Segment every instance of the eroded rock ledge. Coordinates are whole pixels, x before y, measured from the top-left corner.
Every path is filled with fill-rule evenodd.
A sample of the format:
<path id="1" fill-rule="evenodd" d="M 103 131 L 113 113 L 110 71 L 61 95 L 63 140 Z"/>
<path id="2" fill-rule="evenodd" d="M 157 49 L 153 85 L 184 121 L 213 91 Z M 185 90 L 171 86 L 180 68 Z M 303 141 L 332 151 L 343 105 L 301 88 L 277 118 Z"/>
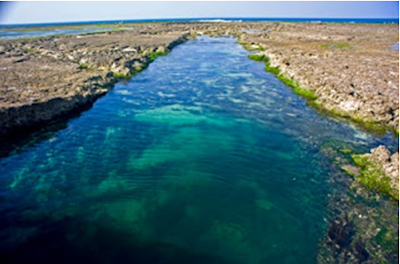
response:
<path id="1" fill-rule="evenodd" d="M 71 36 L 62 36 L 24 40 L 0 41 L 0 134 L 8 134 L 14 131 L 41 125 L 55 118 L 60 117 L 85 105 L 93 103 L 96 99 L 107 92 L 119 79 L 129 77 L 141 71 L 159 55 L 163 55 L 170 51 L 173 47 L 187 40 L 189 35 L 186 30 L 168 31 L 165 24 L 154 28 L 133 27 L 128 30 L 98 34 Z"/>
<path id="2" fill-rule="evenodd" d="M 318 97 L 315 102 L 322 108 L 336 115 L 348 118 L 372 128 L 381 128 L 398 132 L 399 116 L 399 53 L 391 48 L 394 43 L 398 43 L 398 25 L 348 24 L 281 23 L 279 23 L 268 29 L 262 28 L 259 34 L 244 34 L 240 35 L 240 41 L 249 47 L 261 47 L 259 53 L 268 56 L 271 66 L 278 67 L 281 73 L 287 77 L 295 80 L 302 87 L 314 92 Z"/>
<path id="3" fill-rule="evenodd" d="M 343 118 L 370 131 L 384 133 L 388 131 L 393 132 L 398 136 L 399 126 L 399 51 L 392 48 L 394 44 L 399 42 L 399 25 L 368 24 L 337 24 L 315 23 L 276 23 L 267 25 L 256 24 L 249 28 L 253 30 L 252 34 L 239 33 L 239 40 L 247 49 L 253 50 L 257 58 L 267 61 L 267 67 L 281 79 L 296 87 L 300 87 L 300 95 L 304 94 L 314 107 L 321 111 L 330 115 Z M 380 173 L 378 179 L 389 179 L 390 191 L 384 189 L 383 193 L 398 201 L 398 167 L 399 157 L 398 152 L 394 153 L 389 160 L 382 158 L 375 158 L 378 154 L 384 152 L 390 156 L 390 152 L 383 145 L 364 156 L 368 165 L 366 170 L 365 165 L 360 166 L 365 173 L 373 171 Z M 380 193 L 384 188 L 374 189 Z M 369 185 L 374 184 L 369 180 Z"/>

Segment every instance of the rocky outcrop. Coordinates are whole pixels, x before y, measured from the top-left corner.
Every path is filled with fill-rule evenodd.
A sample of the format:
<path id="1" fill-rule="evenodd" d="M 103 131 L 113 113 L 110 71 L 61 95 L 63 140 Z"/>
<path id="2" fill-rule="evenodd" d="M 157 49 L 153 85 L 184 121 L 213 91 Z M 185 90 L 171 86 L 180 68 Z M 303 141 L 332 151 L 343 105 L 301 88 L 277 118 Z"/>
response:
<path id="1" fill-rule="evenodd" d="M 29 129 L 43 125 L 47 122 L 56 118 L 61 117 L 89 104 L 93 103 L 97 98 L 106 93 L 116 81 L 112 74 L 103 74 L 101 75 L 93 76 L 87 79 L 75 89 L 78 91 L 73 94 L 67 94 L 66 96 L 54 97 L 41 101 L 15 106 L 0 108 L 0 121 L 1 125 L 0 133 L 6 134 L 17 129 Z M 75 85 L 71 85 L 72 88 Z"/>
<path id="2" fill-rule="evenodd" d="M 319 107 L 335 115 L 349 118 L 370 128 L 380 128 L 398 131 L 399 115 L 399 81 L 398 52 L 390 49 L 392 43 L 398 43 L 398 27 L 394 25 L 371 25 L 345 24 L 282 23 L 269 26 L 268 34 L 262 29 L 260 34 L 241 34 L 240 41 L 246 45 L 260 46 L 260 53 L 268 56 L 272 67 L 279 67 L 280 72 L 289 78 L 293 78 L 302 87 L 314 92 L 318 97 L 316 102 Z"/>
<path id="3" fill-rule="evenodd" d="M 100 96 L 104 94 L 121 78 L 128 78 L 144 69 L 159 55 L 169 52 L 172 48 L 188 39 L 189 35 L 184 29 L 173 32 L 168 31 L 162 32 L 155 30 L 154 34 L 146 34 L 147 31 L 140 31 L 136 29 L 122 32 L 111 32 L 104 34 L 73 36 L 63 36 L 26 40 L 0 41 L 0 134 L 8 134 L 14 131 L 39 126 L 58 117 L 61 117 L 84 106 L 92 103 Z M 164 29 L 162 25 L 158 25 L 158 30 Z"/>
<path id="4" fill-rule="evenodd" d="M 360 155 L 353 155 L 353 159 L 359 167 L 361 176 L 363 181 L 367 184 L 370 182 L 371 188 L 391 188 L 389 189 L 384 189 L 385 192 L 394 199 L 398 201 L 399 197 L 399 153 L 397 152 L 393 154 L 384 146 L 382 145 L 378 147 L 371 150 L 371 153 Z M 387 187 L 385 186 L 380 187 L 381 184 L 387 184 Z"/>
<path id="5" fill-rule="evenodd" d="M 398 36 L 399 30 L 397 25 L 351 24 L 300 23 L 276 23 L 265 25 L 255 25 L 259 32 L 255 34 L 239 33 L 239 40 L 247 49 L 254 50 L 258 55 L 268 57 L 268 65 L 279 74 L 283 74 L 281 79 L 292 80 L 303 89 L 311 91 L 315 95 L 311 100 L 311 105 L 332 116 L 344 118 L 365 129 L 382 133 L 392 131 L 398 134 L 399 116 L 399 52 L 391 49 L 392 44 L 399 42 Z M 398 168 L 399 156 L 398 151 L 389 158 L 384 146 L 371 150 L 371 154 L 366 154 L 368 169 L 360 170 L 365 173 L 374 171 L 378 174 L 390 178 L 390 191 L 384 189 L 384 193 L 394 197 L 395 193 L 398 201 Z M 359 173 L 357 169 L 351 166 L 344 169 L 352 174 Z"/>

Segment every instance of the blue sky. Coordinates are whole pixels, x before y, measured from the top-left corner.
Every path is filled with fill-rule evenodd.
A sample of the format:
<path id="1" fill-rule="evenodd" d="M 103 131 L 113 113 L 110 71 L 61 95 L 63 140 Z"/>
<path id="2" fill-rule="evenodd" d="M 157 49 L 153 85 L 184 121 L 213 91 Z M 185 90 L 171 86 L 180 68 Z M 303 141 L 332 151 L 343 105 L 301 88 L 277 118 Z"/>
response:
<path id="1" fill-rule="evenodd" d="M 362 1 L 352 2 L 343 1 L 339 2 L 321 1 L 302 2 L 276 1 L 271 2 L 263 1 L 252 2 L 246 1 L 236 1 L 232 2 L 226 1 L 219 2 L 215 1 L 197 2 L 193 1 L 183 2 L 171 2 L 167 1 L 157 2 L 143 2 L 137 1 L 133 2 L 9 2 L 0 4 L 0 24 L 15 24 L 61 22 L 84 21 L 115 20 L 171 18 L 226 17 L 279 17 L 312 18 L 399 18 L 399 2 L 366 2 Z"/>

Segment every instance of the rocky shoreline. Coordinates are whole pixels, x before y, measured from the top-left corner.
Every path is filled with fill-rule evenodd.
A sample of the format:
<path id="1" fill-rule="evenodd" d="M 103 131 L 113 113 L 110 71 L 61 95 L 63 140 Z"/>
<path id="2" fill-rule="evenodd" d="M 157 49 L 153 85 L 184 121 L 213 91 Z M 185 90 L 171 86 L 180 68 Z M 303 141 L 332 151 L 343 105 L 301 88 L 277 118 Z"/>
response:
<path id="1" fill-rule="evenodd" d="M 237 36 L 241 44 L 261 55 L 267 56 L 271 67 L 278 68 L 280 73 L 316 95 L 314 105 L 336 116 L 344 117 L 372 129 L 398 131 L 399 115 L 399 80 L 398 51 L 391 50 L 391 45 L 398 42 L 398 25 L 303 23 L 259 23 L 154 23 L 125 26 L 123 31 L 118 31 L 94 34 L 0 41 L 0 58 L 1 64 L 0 133 L 4 134 L 21 125 L 34 123 L 34 117 L 24 120 L 22 115 L 18 116 L 19 120 L 13 118 L 20 108 L 37 107 L 38 104 L 57 98 L 70 98 L 82 96 L 90 101 L 107 91 L 118 79 L 130 77 L 143 69 L 159 54 L 164 54 L 179 44 L 194 36 L 203 34 L 220 36 L 226 34 Z M 37 119 L 48 120 L 46 116 Z M 70 101 L 82 101 L 78 98 Z"/>
<path id="2" fill-rule="evenodd" d="M 103 95 L 117 82 L 123 78 L 128 78 L 144 69 L 159 55 L 164 55 L 177 45 L 188 40 L 188 34 L 184 32 L 168 32 L 162 27 L 158 27 L 158 31 L 147 33 L 135 28 L 130 30 L 88 35 L 48 37 L 44 38 L 0 41 L 0 71 L 0 135 L 10 134 L 15 131 L 23 130 L 42 125 L 56 118 L 61 117 L 79 108 L 92 103 L 98 98 Z"/>
<path id="3" fill-rule="evenodd" d="M 251 28 L 257 33 L 239 35 L 239 40 L 247 49 L 254 50 L 256 59 L 266 61 L 267 70 L 277 75 L 283 81 L 293 88 L 295 92 L 307 99 L 310 105 L 323 113 L 345 120 L 371 132 L 384 133 L 389 131 L 398 136 L 399 126 L 399 52 L 391 49 L 394 43 L 398 43 L 398 25 L 346 24 L 306 23 L 276 23 L 267 28 L 259 26 Z M 364 186 L 368 188 L 390 196 L 395 200 L 399 199 L 398 191 L 399 159 L 398 152 L 392 153 L 382 145 L 361 157 L 369 160 L 361 163 L 353 159 L 356 166 L 345 165 L 344 169 L 352 175 L 357 175 L 356 179 L 364 182 Z M 389 182 L 390 187 L 376 188 L 377 180 Z M 368 169 L 365 168 L 364 162 L 368 162 Z M 370 176 L 372 171 L 376 172 L 374 177 Z"/>
<path id="4" fill-rule="evenodd" d="M 370 24 L 298 23 L 248 22 L 244 23 L 153 23 L 124 25 L 123 30 L 119 30 L 102 33 L 0 41 L 0 136 L 44 125 L 50 121 L 68 114 L 93 103 L 96 99 L 105 94 L 119 80 L 130 77 L 141 71 L 159 55 L 164 55 L 174 47 L 198 35 L 222 36 L 227 35 L 236 36 L 242 45 L 266 61 L 267 68 L 309 101 L 310 105 L 331 116 L 342 118 L 370 131 L 380 132 L 393 131 L 398 135 L 399 113 L 399 52 L 392 49 L 393 44 L 398 43 L 398 25 Z M 397 165 L 390 173 L 379 168 L 385 166 L 383 158 L 374 163 L 384 176 L 395 182 L 399 171 Z M 393 157 L 398 160 L 398 154 Z"/>
<path id="5" fill-rule="evenodd" d="M 258 29 L 262 33 L 241 35 L 240 42 L 251 47 L 255 45 L 260 47 L 259 53 L 268 56 L 271 67 L 277 67 L 283 75 L 295 81 L 302 87 L 315 93 L 318 97 L 314 102 L 327 111 L 373 128 L 373 125 L 394 131 L 398 131 L 399 117 L 399 83 L 398 51 L 391 50 L 391 46 L 398 42 L 398 25 L 351 24 L 295 23 L 281 23 L 268 29 Z"/>

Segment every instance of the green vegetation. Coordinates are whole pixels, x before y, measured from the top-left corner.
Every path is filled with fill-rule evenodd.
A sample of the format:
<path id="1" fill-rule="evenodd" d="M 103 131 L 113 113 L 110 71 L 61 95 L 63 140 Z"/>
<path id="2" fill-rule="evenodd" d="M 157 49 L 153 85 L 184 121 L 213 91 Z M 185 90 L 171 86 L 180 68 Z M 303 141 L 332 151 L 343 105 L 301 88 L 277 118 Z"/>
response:
<path id="1" fill-rule="evenodd" d="M 364 155 L 353 154 L 351 156 L 355 165 L 357 165 L 360 169 L 360 176 L 356 176 L 355 179 L 359 182 L 366 188 L 370 190 L 376 191 L 378 193 L 388 196 L 392 201 L 399 202 L 398 192 L 392 188 L 390 183 L 391 181 L 390 177 L 385 176 L 380 166 L 372 162 L 368 158 L 368 156 Z"/>
<path id="2" fill-rule="evenodd" d="M 315 93 L 309 90 L 301 88 L 299 84 L 294 80 L 283 75 L 280 70 L 279 67 L 275 67 L 271 66 L 269 59 L 269 57 L 264 54 L 261 55 L 257 54 L 252 54 L 247 56 L 249 57 L 247 58 L 257 61 L 261 61 L 265 62 L 266 67 L 266 71 L 276 75 L 279 80 L 280 80 L 286 85 L 292 88 L 294 92 L 305 99 L 313 101 L 317 99 L 318 97 Z"/>
<path id="3" fill-rule="evenodd" d="M 392 132 L 398 137 L 398 134 L 396 134 L 396 129 L 391 128 L 384 125 L 378 122 L 369 120 L 368 121 L 356 116 L 352 116 L 342 111 L 335 109 L 328 109 L 313 100 L 312 102 L 308 102 L 310 106 L 315 108 L 319 114 L 328 116 L 334 118 L 339 118 L 350 123 L 354 125 L 360 129 L 377 135 L 385 135 L 387 131 Z"/>
<path id="4" fill-rule="evenodd" d="M 22 51 L 29 53 L 37 53 L 37 51 L 34 51 L 36 50 L 29 48 L 25 47 L 21 49 L 24 50 Z"/>
<path id="5" fill-rule="evenodd" d="M 365 128 L 369 131 L 372 131 L 377 133 L 383 135 L 387 132 L 385 131 L 390 131 L 390 129 L 379 123 L 375 121 L 367 121 L 361 118 L 362 117 L 350 117 L 352 121 L 356 122 L 355 123 L 360 125 Z"/>
<path id="6" fill-rule="evenodd" d="M 80 64 L 79 67 L 81 69 L 89 69 L 89 66 L 85 64 Z"/>
<path id="7" fill-rule="evenodd" d="M 243 46 L 246 50 L 251 51 L 257 51 L 255 50 L 265 51 L 265 50 L 261 45 L 249 44 L 248 44 L 238 41 L 237 43 Z"/>
<path id="8" fill-rule="evenodd" d="M 249 57 L 247 58 L 257 61 L 268 61 L 268 57 L 264 54 L 260 55 L 256 54 L 251 54 L 247 56 Z"/>
<path id="9" fill-rule="evenodd" d="M 352 123 L 358 127 L 372 133 L 379 135 L 384 135 L 388 131 L 392 132 L 396 137 L 399 137 L 399 132 L 398 128 L 394 128 L 388 127 L 382 124 L 375 121 L 367 120 L 360 117 L 355 116 L 351 116 L 346 113 L 336 109 L 328 109 L 323 106 L 317 102 L 318 96 L 314 92 L 300 87 L 300 86 L 294 79 L 288 78 L 281 73 L 279 67 L 275 67 L 271 66 L 269 57 L 264 54 L 251 54 L 247 58 L 257 61 L 261 61 L 265 62 L 266 67 L 266 71 L 276 75 L 279 80 L 280 80 L 288 86 L 292 88 L 295 93 L 301 96 L 307 100 L 308 105 L 313 107 L 317 109 L 320 114 L 324 114 L 328 116 L 342 118 L 346 121 Z M 355 46 L 348 43 L 329 43 L 321 45 L 322 47 L 331 49 L 333 48 L 342 50 L 352 48 L 354 50 Z M 246 45 L 245 43 L 237 42 L 242 45 L 247 49 L 254 50 L 254 48 L 250 48 L 255 45 Z M 261 49 L 259 50 L 264 50 L 261 46 L 257 46 Z"/>
<path id="10" fill-rule="evenodd" d="M 318 97 L 315 93 L 309 90 L 300 87 L 300 85 L 295 80 L 291 78 L 287 78 L 286 76 L 282 74 L 279 68 L 280 67 L 272 67 L 270 64 L 269 59 L 267 59 L 265 65 L 266 63 L 266 71 L 267 71 L 278 76 L 276 77 L 283 82 L 286 85 L 292 88 L 295 93 L 300 96 L 306 99 L 311 101 L 315 101 Z"/>
<path id="11" fill-rule="evenodd" d="M 146 56 L 150 57 L 149 58 L 151 63 L 152 62 L 159 56 L 162 56 L 167 54 L 167 52 L 152 52 Z"/>
<path id="12" fill-rule="evenodd" d="M 134 68 L 134 74 L 129 73 L 127 74 L 120 73 L 116 72 L 113 72 L 113 76 L 117 78 L 126 79 L 133 77 L 133 75 L 142 71 L 146 68 L 147 68 L 148 64 L 153 62 L 158 56 L 166 55 L 168 53 L 166 52 L 152 52 L 147 55 L 148 59 L 149 57 L 149 62 L 146 64 L 142 64 L 142 66 L 138 66 Z"/>
<path id="13" fill-rule="evenodd" d="M 116 78 L 127 79 L 132 77 L 134 75 L 130 74 L 125 74 L 121 73 L 113 72 L 113 76 Z"/>
<path id="14" fill-rule="evenodd" d="M 345 148 L 341 149 L 340 148 L 340 152 L 344 154 L 350 154 L 353 152 L 349 149 Z"/>
<path id="15" fill-rule="evenodd" d="M 333 50 L 352 50 L 356 49 L 356 46 L 352 44 L 348 43 L 338 42 L 332 42 L 330 43 L 323 44 L 319 45 L 324 49 Z"/>
<path id="16" fill-rule="evenodd" d="M 315 93 L 309 90 L 304 89 L 299 86 L 295 86 L 297 87 L 293 87 L 293 91 L 297 94 L 307 99 L 312 100 L 316 100 L 318 97 Z"/>
<path id="17" fill-rule="evenodd" d="M 293 91 L 300 96 L 309 100 L 316 100 L 318 97 L 315 93 L 309 90 L 301 88 L 297 82 L 295 80 L 291 79 L 290 79 L 279 73 L 279 68 L 269 67 L 272 68 L 273 71 L 267 70 L 275 74 L 277 74 L 278 79 L 279 79 L 288 86 L 294 89 L 293 90 Z"/>
<path id="18" fill-rule="evenodd" d="M 254 51 L 259 49 L 255 47 L 254 47 L 251 45 L 243 45 L 244 48 L 249 51 Z"/>
<path id="19" fill-rule="evenodd" d="M 266 71 L 267 71 L 278 76 L 279 74 L 280 76 L 280 71 L 279 67 L 272 67 L 270 64 L 269 59 L 265 62 L 266 66 Z"/>
<path id="20" fill-rule="evenodd" d="M 396 252 L 394 251 L 398 250 L 398 242 L 397 235 L 395 231 L 387 228 L 385 227 L 381 227 L 381 231 L 379 232 L 375 238 L 375 240 L 382 248 L 387 250 L 391 252 Z"/>

